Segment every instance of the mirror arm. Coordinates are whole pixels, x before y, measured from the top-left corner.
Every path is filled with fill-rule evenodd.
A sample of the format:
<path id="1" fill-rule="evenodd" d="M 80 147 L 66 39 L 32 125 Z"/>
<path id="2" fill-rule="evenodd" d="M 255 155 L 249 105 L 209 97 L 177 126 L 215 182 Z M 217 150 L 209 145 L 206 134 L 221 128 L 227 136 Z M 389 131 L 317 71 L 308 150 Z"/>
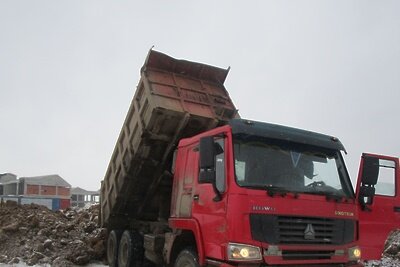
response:
<path id="1" fill-rule="evenodd" d="M 362 211 L 369 211 L 373 210 L 368 206 L 371 205 L 372 205 L 375 194 L 375 189 L 373 185 L 367 184 L 362 184 L 360 188 L 360 191 L 358 201 L 360 203 Z"/>
<path id="2" fill-rule="evenodd" d="M 214 202 L 218 202 L 222 200 L 222 196 L 218 189 L 217 189 L 215 181 L 214 182 L 213 180 L 212 185 L 215 195 L 215 197 L 213 199 Z"/>
<path id="3" fill-rule="evenodd" d="M 368 212 L 372 211 L 372 209 L 368 207 L 368 205 L 363 201 L 359 201 L 361 202 L 360 205 L 361 203 L 361 208 L 363 211 L 367 211 Z"/>

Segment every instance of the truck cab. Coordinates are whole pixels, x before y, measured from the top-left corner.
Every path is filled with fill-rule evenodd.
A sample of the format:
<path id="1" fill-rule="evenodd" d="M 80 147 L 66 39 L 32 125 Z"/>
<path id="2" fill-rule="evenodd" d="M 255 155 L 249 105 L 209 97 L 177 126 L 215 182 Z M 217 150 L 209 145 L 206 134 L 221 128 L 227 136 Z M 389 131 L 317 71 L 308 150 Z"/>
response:
<path id="1" fill-rule="evenodd" d="M 283 126 L 246 120 L 234 119 L 227 125 L 187 139 L 180 141 L 176 156 L 170 218 L 169 224 L 174 233 L 169 244 L 173 244 L 181 234 L 189 241 L 186 250 L 182 250 L 182 245 L 179 241 L 179 251 L 172 246 L 166 249 L 173 260 L 181 256 L 176 252 L 194 253 L 200 265 L 235 266 L 242 264 L 255 266 L 268 265 L 284 265 L 309 266 L 316 265 L 358 266 L 361 253 L 358 243 L 358 216 L 357 201 L 341 153 L 344 149 L 342 143 L 334 137 Z"/>

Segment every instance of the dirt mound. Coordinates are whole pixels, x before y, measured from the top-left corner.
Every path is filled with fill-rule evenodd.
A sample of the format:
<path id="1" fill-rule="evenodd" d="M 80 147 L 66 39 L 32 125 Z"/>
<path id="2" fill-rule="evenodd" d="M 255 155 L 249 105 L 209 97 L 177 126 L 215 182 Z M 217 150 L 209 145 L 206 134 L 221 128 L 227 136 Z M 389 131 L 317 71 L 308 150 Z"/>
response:
<path id="1" fill-rule="evenodd" d="M 385 244 L 384 251 L 382 257 L 382 259 L 378 261 L 369 261 L 364 263 L 366 267 L 399 267 L 400 265 L 400 230 L 396 230 L 391 233 Z"/>
<path id="2" fill-rule="evenodd" d="M 53 266 L 63 266 L 84 265 L 92 261 L 103 261 L 105 254 L 105 248 L 104 243 L 106 230 L 97 227 L 97 223 L 100 206 L 96 205 L 86 209 L 70 209 L 55 212 L 48 209 L 46 207 L 33 204 L 27 205 L 16 205 L 10 202 L 0 206 L 0 263 L 12 264 L 21 261 L 25 261 L 28 265 L 43 264 L 50 264 Z"/>

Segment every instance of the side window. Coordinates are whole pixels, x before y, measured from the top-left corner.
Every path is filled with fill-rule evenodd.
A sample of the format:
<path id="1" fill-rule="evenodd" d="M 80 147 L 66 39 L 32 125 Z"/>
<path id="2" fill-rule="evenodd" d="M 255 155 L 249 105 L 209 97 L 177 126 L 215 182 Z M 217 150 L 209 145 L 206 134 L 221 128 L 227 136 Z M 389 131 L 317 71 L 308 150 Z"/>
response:
<path id="1" fill-rule="evenodd" d="M 246 166 L 246 162 L 244 161 L 240 161 L 235 159 L 235 166 L 236 178 L 240 186 L 241 185 L 242 185 L 245 180 Z"/>
<path id="2" fill-rule="evenodd" d="M 177 150 L 176 148 L 173 154 L 173 159 L 171 169 L 171 174 L 174 174 L 175 173 L 176 161 L 177 154 Z"/>
<path id="3" fill-rule="evenodd" d="M 218 146 L 222 149 L 217 149 L 216 159 L 216 187 L 220 193 L 226 192 L 225 191 L 226 187 L 225 170 L 225 153 L 224 148 L 225 148 L 224 144 L 224 140 L 225 139 L 219 138 L 215 140 L 216 146 Z"/>
<path id="4" fill-rule="evenodd" d="M 378 181 L 375 187 L 375 193 L 379 195 L 390 196 L 395 196 L 395 162 L 391 160 L 387 160 L 379 159 L 379 172 Z"/>

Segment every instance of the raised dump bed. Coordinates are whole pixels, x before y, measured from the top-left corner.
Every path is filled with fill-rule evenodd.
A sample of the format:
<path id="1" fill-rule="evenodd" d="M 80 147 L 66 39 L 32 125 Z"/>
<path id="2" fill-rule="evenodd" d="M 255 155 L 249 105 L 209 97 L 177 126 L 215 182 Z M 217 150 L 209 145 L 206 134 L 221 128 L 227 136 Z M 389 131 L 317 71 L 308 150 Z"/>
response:
<path id="1" fill-rule="evenodd" d="M 168 217 L 172 176 L 169 172 L 172 164 L 172 156 L 174 149 L 181 138 L 188 137 L 224 124 L 238 114 L 223 84 L 229 70 L 183 60 L 177 60 L 159 52 L 151 50 L 141 70 L 141 77 L 118 139 L 101 188 L 101 226 L 111 228 L 120 227 L 134 219 L 141 220 L 156 220 Z"/>

